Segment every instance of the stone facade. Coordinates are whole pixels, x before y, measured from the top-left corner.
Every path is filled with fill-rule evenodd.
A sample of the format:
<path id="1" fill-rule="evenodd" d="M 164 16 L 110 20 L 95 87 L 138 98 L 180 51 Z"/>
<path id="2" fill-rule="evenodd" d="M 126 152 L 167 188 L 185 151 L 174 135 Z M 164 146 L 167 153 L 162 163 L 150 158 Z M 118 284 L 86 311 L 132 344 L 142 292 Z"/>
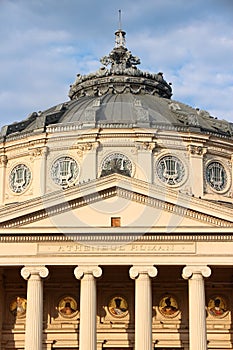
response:
<path id="1" fill-rule="evenodd" d="M 142 73 L 136 66 L 140 61 L 128 51 L 125 45 L 125 32 L 116 31 L 116 48 L 100 61 L 109 67 L 84 77 L 79 75 L 70 89 L 70 101 L 39 113 L 33 113 L 24 121 L 2 128 L 0 143 L 0 315 L 0 350 L 22 349 L 31 350 L 73 349 L 88 350 L 122 350 L 181 349 L 185 350 L 232 349 L 233 273 L 232 158 L 232 124 L 214 119 L 207 112 L 194 109 L 171 99 L 172 90 L 161 74 Z"/>

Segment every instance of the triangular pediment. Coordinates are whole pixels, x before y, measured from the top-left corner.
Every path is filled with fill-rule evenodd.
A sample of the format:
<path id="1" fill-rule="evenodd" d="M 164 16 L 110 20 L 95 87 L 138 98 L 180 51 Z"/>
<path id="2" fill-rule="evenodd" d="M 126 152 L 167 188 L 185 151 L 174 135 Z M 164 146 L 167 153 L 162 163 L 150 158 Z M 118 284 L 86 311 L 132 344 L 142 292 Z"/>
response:
<path id="1" fill-rule="evenodd" d="M 143 181 L 127 177 L 117 174 L 113 174 L 64 190 L 60 190 L 45 196 L 2 208 L 0 212 L 0 226 L 2 229 L 17 228 L 25 229 L 30 227 L 38 228 L 59 229 L 63 227 L 77 229 L 88 227 L 111 227 L 111 217 L 119 217 L 121 220 L 121 226 L 127 229 L 141 227 L 146 229 L 157 228 L 188 227 L 233 227 L 232 209 L 210 202 L 192 197 L 167 188 L 164 188 L 149 184 Z"/>

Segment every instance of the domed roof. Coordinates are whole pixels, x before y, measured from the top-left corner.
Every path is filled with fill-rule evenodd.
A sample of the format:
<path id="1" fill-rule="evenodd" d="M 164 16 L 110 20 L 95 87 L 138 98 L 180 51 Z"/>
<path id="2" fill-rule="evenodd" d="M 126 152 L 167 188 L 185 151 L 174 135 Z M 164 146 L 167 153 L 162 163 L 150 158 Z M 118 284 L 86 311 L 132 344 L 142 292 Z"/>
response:
<path id="1" fill-rule="evenodd" d="M 100 61 L 103 65 L 98 71 L 85 75 L 78 74 L 76 80 L 70 87 L 69 95 L 70 101 L 55 106 L 45 111 L 31 114 L 26 120 L 3 127 L 1 133 L 2 138 L 17 137 L 17 135 L 46 131 L 55 124 L 62 126 L 69 124 L 81 129 L 92 127 L 118 128 L 122 127 L 127 128 L 136 127 L 153 128 L 166 130 L 189 131 L 200 133 L 209 133 L 232 138 L 233 132 L 233 124 L 213 117 L 206 111 L 196 109 L 171 99 L 172 93 L 171 86 L 165 81 L 161 72 L 154 74 L 142 71 L 136 67 L 140 62 L 139 58 L 133 55 L 125 46 L 125 32 L 120 29 L 115 33 L 115 46 L 108 56 L 103 57 Z"/>

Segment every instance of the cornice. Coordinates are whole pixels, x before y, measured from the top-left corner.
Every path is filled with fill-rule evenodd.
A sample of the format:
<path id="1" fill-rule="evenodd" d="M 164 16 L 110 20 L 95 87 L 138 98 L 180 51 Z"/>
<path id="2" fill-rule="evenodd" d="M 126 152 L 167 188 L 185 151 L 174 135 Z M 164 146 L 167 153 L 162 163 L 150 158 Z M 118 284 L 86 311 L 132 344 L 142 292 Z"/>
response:
<path id="1" fill-rule="evenodd" d="M 76 233 L 77 234 L 71 234 L 67 233 L 63 235 L 47 233 L 39 234 L 30 234 L 20 233 L 14 234 L 14 232 L 11 234 L 0 235 L 0 243 L 44 243 L 49 242 L 53 243 L 60 242 L 71 242 L 84 244 L 88 242 L 102 242 L 107 245 L 108 243 L 125 244 L 134 242 L 138 243 L 165 242 L 233 242 L 233 234 L 198 234 L 167 234 L 164 230 L 164 234 L 155 234 L 151 235 L 145 234 L 146 235 L 132 234 L 122 233 L 121 235 L 113 233 L 111 229 L 109 229 L 109 234 L 106 233 L 101 235 L 97 233 L 95 234 L 87 232 L 85 235 Z M 98 231 L 98 228 L 95 229 Z"/>

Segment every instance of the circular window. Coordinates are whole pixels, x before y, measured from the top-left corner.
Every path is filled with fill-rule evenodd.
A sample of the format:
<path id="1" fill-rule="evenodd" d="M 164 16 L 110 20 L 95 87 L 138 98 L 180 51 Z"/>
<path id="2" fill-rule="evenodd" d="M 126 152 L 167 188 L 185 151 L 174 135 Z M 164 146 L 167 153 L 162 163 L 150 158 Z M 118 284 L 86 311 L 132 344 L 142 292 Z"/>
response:
<path id="1" fill-rule="evenodd" d="M 165 183 L 169 185 L 176 185 L 180 183 L 181 183 L 184 178 L 185 173 L 185 169 L 183 164 L 180 159 L 179 160 L 176 156 L 168 155 L 170 156 L 165 156 L 158 161 L 156 168 L 157 174 L 160 180 Z"/>
<path id="2" fill-rule="evenodd" d="M 124 155 L 119 153 L 114 153 L 112 154 L 107 156 L 104 160 L 101 167 L 101 176 L 105 176 L 114 173 L 116 173 L 131 177 L 132 175 L 132 163 L 127 156 Z"/>
<path id="3" fill-rule="evenodd" d="M 225 169 L 222 164 L 216 161 L 213 161 L 208 164 L 206 168 L 206 178 L 207 182 L 210 186 L 210 187 L 216 191 L 221 191 L 225 189 L 227 185 L 227 174 Z"/>
<path id="4" fill-rule="evenodd" d="M 79 167 L 77 163 L 73 158 L 69 157 L 61 157 L 55 161 L 52 166 L 51 171 L 51 176 L 54 182 L 59 185 L 62 186 L 67 186 L 72 183 L 76 180 L 79 174 Z"/>
<path id="5" fill-rule="evenodd" d="M 20 193 L 24 191 L 29 184 L 31 179 L 31 172 L 27 166 L 23 164 L 19 164 L 13 168 L 10 174 L 9 180 L 10 186 L 10 187 L 14 193 Z"/>

